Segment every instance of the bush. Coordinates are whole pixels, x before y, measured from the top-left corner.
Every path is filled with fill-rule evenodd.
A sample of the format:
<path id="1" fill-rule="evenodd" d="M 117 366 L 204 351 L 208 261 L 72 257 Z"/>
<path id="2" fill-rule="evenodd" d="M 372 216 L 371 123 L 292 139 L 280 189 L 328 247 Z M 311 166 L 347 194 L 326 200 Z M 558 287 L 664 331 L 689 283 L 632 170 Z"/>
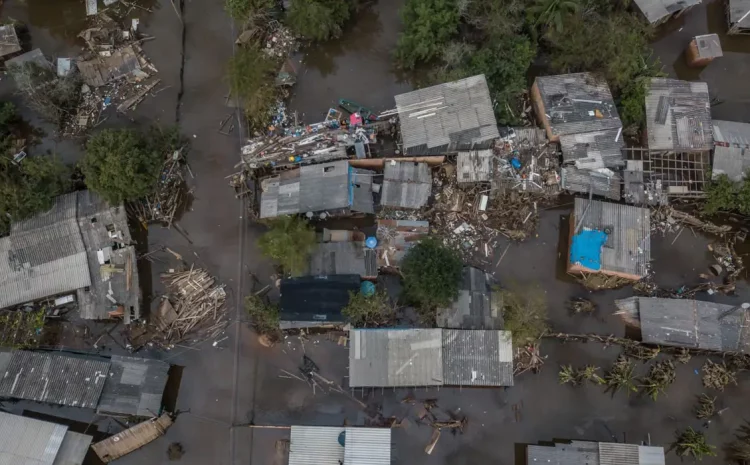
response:
<path id="1" fill-rule="evenodd" d="M 259 334 L 268 336 L 277 337 L 280 331 L 279 324 L 280 318 L 278 306 L 269 303 L 259 296 L 253 294 L 245 297 L 245 310 L 250 318 L 252 326 Z"/>
<path id="2" fill-rule="evenodd" d="M 502 295 L 502 310 L 504 322 L 504 329 L 512 332 L 513 343 L 517 348 L 538 340 L 548 328 L 547 323 L 547 307 L 546 298 L 542 290 L 535 286 L 520 286 L 513 284 L 509 290 L 494 289 Z"/>
<path id="3" fill-rule="evenodd" d="M 112 204 L 135 200 L 149 194 L 155 187 L 165 154 L 160 149 L 160 144 L 151 143 L 136 131 L 125 129 L 106 129 L 92 136 L 86 145 L 86 152 L 81 164 L 81 170 L 85 177 L 86 184 L 91 190 L 96 192 Z"/>
<path id="4" fill-rule="evenodd" d="M 260 237 L 258 245 L 263 254 L 279 263 L 285 272 L 295 274 L 303 273 L 307 268 L 309 255 L 315 248 L 317 243 L 315 231 L 301 218 L 293 216 L 284 216 L 267 220 L 269 230 Z"/>
<path id="5" fill-rule="evenodd" d="M 384 326 L 393 320 L 395 316 L 395 309 L 391 304 L 387 295 L 384 291 L 379 291 L 371 296 L 366 296 L 359 292 L 349 292 L 350 298 L 348 305 L 341 312 L 353 326 L 359 328 Z"/>
<path id="6" fill-rule="evenodd" d="M 404 295 L 406 299 L 420 307 L 420 309 L 429 311 L 448 306 L 457 298 L 462 276 L 463 263 L 455 251 L 444 246 L 433 238 L 427 238 L 408 250 L 401 264 L 401 271 L 404 281 Z"/>
<path id="7" fill-rule="evenodd" d="M 420 63 L 427 62 L 439 57 L 443 48 L 458 31 L 460 16 L 454 0 L 407 0 L 401 11 L 401 15 L 404 26 L 404 30 L 399 39 L 396 50 L 396 60 L 403 67 L 407 69 L 413 69 Z"/>
<path id="8" fill-rule="evenodd" d="M 523 0 L 495 0 L 491 1 L 475 0 L 470 0 L 466 9 L 463 15 L 468 23 L 475 27 L 482 32 L 486 39 L 491 43 L 496 40 L 514 36 L 521 31 L 524 25 L 523 16 L 525 5 Z"/>
<path id="9" fill-rule="evenodd" d="M 245 46 L 238 49 L 236 54 L 230 59 L 228 73 L 231 94 L 240 101 L 251 127 L 257 129 L 265 127 L 270 118 L 270 114 L 277 102 L 278 90 L 275 84 L 275 78 L 279 68 L 279 64 L 271 58 L 257 46 Z"/>
<path id="10" fill-rule="evenodd" d="M 625 86 L 620 97 L 620 116 L 625 127 L 636 126 L 640 128 L 644 125 L 646 120 L 645 115 L 645 101 L 647 94 L 647 78 L 642 77 L 635 79 Z"/>
<path id="11" fill-rule="evenodd" d="M 226 0 L 225 8 L 231 17 L 237 21 L 244 22 L 250 19 L 255 15 L 263 13 L 273 7 L 274 3 L 272 0 Z"/>
<path id="12" fill-rule="evenodd" d="M 294 0 L 287 17 L 290 28 L 297 34 L 308 39 L 320 41 L 341 36 L 342 26 L 351 17 L 351 3 L 346 0 Z"/>
<path id="13" fill-rule="evenodd" d="M 30 62 L 20 65 L 13 65 L 9 70 L 19 91 L 23 94 L 28 105 L 37 112 L 45 119 L 61 127 L 75 114 L 81 98 L 81 77 L 76 73 L 72 73 L 66 77 L 58 77 L 55 71 L 50 68 L 42 67 L 35 63 Z"/>

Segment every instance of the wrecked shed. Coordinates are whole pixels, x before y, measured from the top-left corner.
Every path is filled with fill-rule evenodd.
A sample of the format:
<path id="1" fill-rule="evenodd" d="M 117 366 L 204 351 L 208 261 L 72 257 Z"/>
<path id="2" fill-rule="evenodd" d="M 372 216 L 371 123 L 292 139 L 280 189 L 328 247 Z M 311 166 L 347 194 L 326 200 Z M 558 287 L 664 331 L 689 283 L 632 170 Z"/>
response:
<path id="1" fill-rule="evenodd" d="M 14 24 L 8 24 L 0 26 L 0 57 L 5 57 L 21 51 L 22 50 L 19 39 L 16 32 Z"/>
<path id="2" fill-rule="evenodd" d="M 662 447 L 646 446 L 631 444 L 584 441 L 572 441 L 568 443 L 556 442 L 552 445 L 528 445 L 526 451 L 527 465 L 537 465 L 541 463 L 578 465 L 582 464 L 593 465 L 665 465 L 664 449 Z"/>
<path id="3" fill-rule="evenodd" d="M 750 123 L 717 120 L 713 120 L 714 153 L 712 171 L 714 179 L 720 175 L 726 175 L 733 181 L 738 182 L 744 179 L 750 166 Z"/>
<path id="4" fill-rule="evenodd" d="M 311 276 L 282 279 L 280 285 L 280 329 L 286 329 L 323 326 L 341 324 L 344 320 L 341 310 L 349 303 L 350 292 L 358 292 L 361 284 L 360 275 L 330 275 L 328 276 Z"/>
<path id="5" fill-rule="evenodd" d="M 713 140 L 711 119 L 710 100 L 707 82 L 692 82 L 663 78 L 652 78 L 647 90 L 647 95 L 645 104 L 647 125 L 647 146 L 652 151 L 674 151 L 683 152 L 710 151 L 713 147 Z"/>
<path id="6" fill-rule="evenodd" d="M 648 22 L 653 25 L 657 25 L 665 22 L 672 18 L 676 18 L 692 7 L 701 3 L 701 0 L 635 0 L 635 4 L 645 17 Z"/>
<path id="7" fill-rule="evenodd" d="M 377 227 L 377 237 L 378 241 L 377 254 L 377 263 L 379 268 L 383 267 L 388 268 L 392 267 L 397 268 L 409 249 L 423 238 L 428 236 L 429 232 L 429 222 L 425 221 L 411 220 L 401 220 L 379 219 L 376 221 Z"/>
<path id="8" fill-rule="evenodd" d="M 95 87 L 103 86 L 114 80 L 131 75 L 138 78 L 142 78 L 148 75 L 141 70 L 137 54 L 132 46 L 126 46 L 116 50 L 109 56 L 98 56 L 90 60 L 77 62 L 78 69 L 85 84 Z"/>
<path id="9" fill-rule="evenodd" d="M 493 141 L 499 137 L 492 102 L 484 74 L 421 89 L 395 96 L 395 100 L 398 113 L 404 155 L 426 155 L 467 150 L 490 148 Z"/>
<path id="10" fill-rule="evenodd" d="M 11 465 L 82 465 L 92 439 L 90 436 L 70 431 L 66 425 L 57 424 L 12 414 L 0 412 L 0 463 Z"/>
<path id="11" fill-rule="evenodd" d="M 431 195 L 432 179 L 430 168 L 427 163 L 421 163 L 391 160 L 385 164 L 381 198 L 381 205 L 398 208 L 417 209 L 426 205 Z"/>
<path id="12" fill-rule="evenodd" d="M 573 193 L 590 194 L 603 197 L 617 201 L 621 199 L 621 188 L 622 180 L 619 175 L 611 172 L 602 172 L 585 169 L 579 169 L 574 166 L 563 166 L 560 170 L 560 184 L 563 189 Z"/>
<path id="13" fill-rule="evenodd" d="M 173 422 L 169 414 L 164 413 L 158 418 L 151 419 L 136 425 L 97 443 L 93 444 L 91 448 L 104 463 L 108 463 L 132 452 L 140 448 L 164 435 Z"/>
<path id="14" fill-rule="evenodd" d="M 647 275 L 650 259 L 650 211 L 646 208 L 580 198 L 575 198 L 574 211 L 570 218 L 570 239 L 567 272 L 596 272 L 632 280 L 639 280 Z"/>
<path id="15" fill-rule="evenodd" d="M 463 271 L 463 279 L 458 297 L 450 307 L 439 309 L 436 318 L 437 327 L 457 329 L 476 329 L 497 330 L 502 329 L 503 323 L 500 292 L 492 292 L 489 276 L 482 270 L 472 267 L 466 267 Z"/>
<path id="16" fill-rule="evenodd" d="M 741 306 L 729 305 L 686 299 L 632 297 L 615 301 L 618 312 L 627 323 L 640 328 L 642 341 L 647 343 L 725 352 L 737 352 L 750 353 L 750 338 L 748 326 L 748 310 Z"/>
<path id="17" fill-rule="evenodd" d="M 293 425 L 291 429 L 289 448 L 289 465 L 391 465 L 391 428 L 339 427 L 301 426 Z"/>

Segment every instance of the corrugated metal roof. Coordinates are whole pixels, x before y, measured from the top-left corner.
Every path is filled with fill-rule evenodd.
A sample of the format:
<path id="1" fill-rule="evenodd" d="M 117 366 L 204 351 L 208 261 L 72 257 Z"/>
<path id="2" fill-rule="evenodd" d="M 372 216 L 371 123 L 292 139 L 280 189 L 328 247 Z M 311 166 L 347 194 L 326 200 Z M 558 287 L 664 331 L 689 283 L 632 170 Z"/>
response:
<path id="1" fill-rule="evenodd" d="M 114 80 L 125 77 L 135 71 L 141 71 L 138 57 L 133 47 L 129 45 L 116 50 L 106 57 L 97 55 L 94 59 L 83 61 L 77 61 L 77 66 L 81 75 L 82 79 L 87 85 L 97 87 L 105 85 Z"/>
<path id="2" fill-rule="evenodd" d="M 391 428 L 370 428 L 348 427 L 345 430 L 345 437 L 344 458 L 343 465 L 391 465 Z"/>
<path id="3" fill-rule="evenodd" d="M 715 145 L 712 172 L 714 178 L 722 174 L 726 175 L 732 180 L 738 182 L 745 178 L 746 173 L 750 168 L 750 124 L 746 123 L 728 121 L 712 120 Z"/>
<path id="4" fill-rule="evenodd" d="M 710 105 L 710 99 L 707 82 L 692 82 L 661 78 L 652 78 L 645 103 L 648 134 L 648 148 L 652 150 L 668 150 L 691 151 L 712 150 L 713 142 Z"/>
<path id="5" fill-rule="evenodd" d="M 597 196 L 605 197 L 612 200 L 620 200 L 621 196 L 621 189 L 622 179 L 617 175 L 609 176 L 602 173 L 590 170 L 582 170 L 572 166 L 562 167 L 560 172 L 562 188 L 571 192 L 583 193 L 587 194 L 591 192 Z"/>
<path id="6" fill-rule="evenodd" d="M 659 22 L 664 18 L 673 14 L 681 10 L 701 3 L 701 0 L 635 0 L 635 2 L 648 21 L 653 24 Z"/>
<path id="7" fill-rule="evenodd" d="M 376 255 L 374 250 L 365 247 L 363 242 L 328 242 L 319 244 L 310 257 L 308 275 L 335 275 L 354 274 L 364 277 L 377 277 L 377 270 Z"/>
<path id="8" fill-rule="evenodd" d="M 605 80 L 590 73 L 574 73 L 561 75 L 537 77 L 535 82 L 540 94 L 545 114 L 553 134 L 558 135 L 574 134 L 622 128 L 622 124 L 609 87 Z"/>
<path id="9" fill-rule="evenodd" d="M 500 310 L 500 295 L 492 293 L 487 274 L 477 268 L 465 267 L 463 285 L 459 291 L 459 295 L 455 302 L 448 308 L 439 309 L 436 318 L 438 327 L 457 329 L 475 329 L 498 330 L 502 328 L 503 324 L 502 314 Z"/>
<path id="10" fill-rule="evenodd" d="M 553 446 L 531 445 L 527 446 L 527 461 L 528 465 L 599 465 L 599 452 L 597 442 L 577 441 L 573 441 L 569 444 L 557 443 Z"/>
<path id="11" fill-rule="evenodd" d="M 336 323 L 344 320 L 341 310 L 349 303 L 350 297 L 349 292 L 359 292 L 361 281 L 359 275 L 331 275 L 327 276 L 312 276 L 283 279 L 280 285 L 280 317 L 282 328 L 317 326 Z"/>
<path id="12" fill-rule="evenodd" d="M 7 351 L 9 352 L 0 351 L 0 374 L 4 373 L 7 369 L 8 365 L 9 365 L 12 358 L 12 352 Z"/>
<path id="13" fill-rule="evenodd" d="M 616 301 L 618 309 L 640 322 L 642 341 L 659 344 L 719 351 L 750 352 L 750 325 L 748 312 L 740 307 L 696 300 L 635 297 Z"/>
<path id="14" fill-rule="evenodd" d="M 609 231 L 607 241 L 602 248 L 600 259 L 602 272 L 616 272 L 639 276 L 647 276 L 650 259 L 650 213 L 648 209 L 633 206 L 580 198 L 575 198 L 574 214 L 571 220 L 576 227 L 586 212 L 580 227 L 594 230 Z"/>
<path id="15" fill-rule="evenodd" d="M 491 99 L 484 74 L 421 89 L 395 96 L 395 100 L 399 115 L 400 128 L 405 153 L 409 155 L 440 153 L 462 149 L 485 148 L 476 145 L 485 145 L 499 137 Z"/>
<path id="16" fill-rule="evenodd" d="M 94 444 L 91 447 L 103 462 L 108 463 L 132 452 L 140 448 L 164 435 L 166 431 L 173 423 L 171 417 L 165 413 L 158 418 L 147 420 L 110 437 Z"/>
<path id="17" fill-rule="evenodd" d="M 0 412 L 0 465 L 53 465 L 67 430 L 67 426 L 59 425 L 30 418 Z"/>
<path id="18" fill-rule="evenodd" d="M 82 465 L 93 438 L 91 436 L 70 431 L 67 431 L 63 439 L 62 443 L 53 463 L 53 465 Z"/>
<path id="19" fill-rule="evenodd" d="M 647 446 L 638 446 L 639 458 L 639 465 L 665 465 L 665 455 L 663 447 Z"/>
<path id="20" fill-rule="evenodd" d="M 0 26 L 0 57 L 19 52 L 22 50 L 14 25 L 10 24 L 6 25 Z"/>
<path id="21" fill-rule="evenodd" d="M 350 331 L 351 340 L 350 349 L 349 383 L 351 387 L 434 386 L 443 384 L 442 342 L 442 329 L 354 329 Z"/>
<path id="22" fill-rule="evenodd" d="M 717 58 L 723 56 L 721 44 L 719 36 L 716 34 L 697 35 L 694 39 L 696 42 L 699 58 Z"/>
<path id="23" fill-rule="evenodd" d="M 427 163 L 401 162 L 392 160 L 386 163 L 384 170 L 384 179 L 382 188 L 381 205 L 386 206 L 415 209 L 426 205 L 431 194 L 432 180 L 430 169 Z"/>
<path id="24" fill-rule="evenodd" d="M 492 174 L 492 161 L 493 155 L 492 150 L 479 150 L 463 152 L 459 152 L 457 156 L 457 179 L 459 183 L 489 182 Z"/>
<path id="25" fill-rule="evenodd" d="M 461 330 L 443 329 L 443 373 L 445 385 L 466 386 L 513 386 L 513 367 L 512 338 L 510 332 L 506 331 L 478 330 Z"/>
<path id="26" fill-rule="evenodd" d="M 373 177 L 377 174 L 373 171 L 356 168 L 353 168 L 353 202 L 351 207 L 352 211 L 370 214 L 374 214 L 374 207 L 373 192 L 372 188 L 373 184 Z"/>
<path id="27" fill-rule="evenodd" d="M 0 379 L 0 397 L 8 397 L 83 408 L 95 408 L 99 400 L 110 364 L 106 361 L 87 359 L 59 354 L 23 351 L 15 351 L 8 366 Z"/>
<path id="28" fill-rule="evenodd" d="M 300 426 L 293 425 L 291 429 L 289 457 L 288 465 L 341 465 L 344 459 L 344 448 L 339 442 L 339 438 L 344 432 L 344 428 L 338 427 L 322 427 Z"/>
<path id="29" fill-rule="evenodd" d="M 599 447 L 600 465 L 639 465 L 639 446 L 634 444 L 608 443 L 599 443 Z"/>
<path id="30" fill-rule="evenodd" d="M 169 364 L 159 360 L 148 359 L 115 355 L 111 359 L 111 364 L 97 409 L 97 413 L 146 417 L 155 417 L 161 412 L 161 401 L 168 378 Z"/>
<path id="31" fill-rule="evenodd" d="M 745 28 L 750 28 L 750 11 L 750 0 L 729 0 L 729 19 L 730 25 L 736 25 Z"/>
<path id="32" fill-rule="evenodd" d="M 619 168 L 625 166 L 625 161 L 622 149 L 626 146 L 620 129 L 609 129 L 600 131 L 559 136 L 564 162 L 574 162 L 577 168 L 586 169 L 611 168 Z"/>
<path id="33" fill-rule="evenodd" d="M 347 159 L 328 163 L 302 166 L 297 169 L 284 172 L 279 175 L 264 179 L 261 184 L 262 188 L 260 217 L 265 218 L 292 214 L 349 208 L 353 201 L 353 185 L 350 181 L 350 168 Z M 365 196 L 359 198 L 359 203 L 366 203 Z"/>

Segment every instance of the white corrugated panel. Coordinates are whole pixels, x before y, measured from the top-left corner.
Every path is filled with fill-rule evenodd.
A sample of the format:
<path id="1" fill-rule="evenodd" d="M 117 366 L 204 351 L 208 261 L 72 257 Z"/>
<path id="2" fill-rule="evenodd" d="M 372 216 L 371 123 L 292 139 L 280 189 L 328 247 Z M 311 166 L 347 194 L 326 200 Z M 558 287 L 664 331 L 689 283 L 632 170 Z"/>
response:
<path id="1" fill-rule="evenodd" d="M 634 444 L 606 443 L 599 443 L 600 465 L 639 465 L 639 446 Z"/>
<path id="2" fill-rule="evenodd" d="M 38 420 L 0 412 L 0 465 L 52 465 L 59 450 L 68 427 Z"/>
<path id="3" fill-rule="evenodd" d="M 639 465 L 665 465 L 665 456 L 663 447 L 642 446 L 638 446 L 639 456 Z"/>
<path id="4" fill-rule="evenodd" d="M 339 444 L 339 436 L 344 432 L 344 428 L 336 427 L 326 427 L 292 426 L 291 431 L 289 459 L 289 465 L 340 465 L 344 458 L 344 447 Z"/>
<path id="5" fill-rule="evenodd" d="M 348 427 L 345 431 L 344 465 L 390 465 L 391 461 L 391 428 L 362 428 Z"/>

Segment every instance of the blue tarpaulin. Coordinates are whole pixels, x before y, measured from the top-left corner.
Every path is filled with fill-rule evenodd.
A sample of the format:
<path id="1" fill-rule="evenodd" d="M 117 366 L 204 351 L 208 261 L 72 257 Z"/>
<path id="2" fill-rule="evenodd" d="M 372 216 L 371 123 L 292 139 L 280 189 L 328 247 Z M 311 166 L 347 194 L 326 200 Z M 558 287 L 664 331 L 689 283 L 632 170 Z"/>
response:
<path id="1" fill-rule="evenodd" d="M 600 270 L 601 266 L 601 251 L 603 246 L 606 242 L 608 237 L 605 232 L 597 230 L 583 230 L 573 236 L 570 253 L 570 262 L 592 270 Z"/>

